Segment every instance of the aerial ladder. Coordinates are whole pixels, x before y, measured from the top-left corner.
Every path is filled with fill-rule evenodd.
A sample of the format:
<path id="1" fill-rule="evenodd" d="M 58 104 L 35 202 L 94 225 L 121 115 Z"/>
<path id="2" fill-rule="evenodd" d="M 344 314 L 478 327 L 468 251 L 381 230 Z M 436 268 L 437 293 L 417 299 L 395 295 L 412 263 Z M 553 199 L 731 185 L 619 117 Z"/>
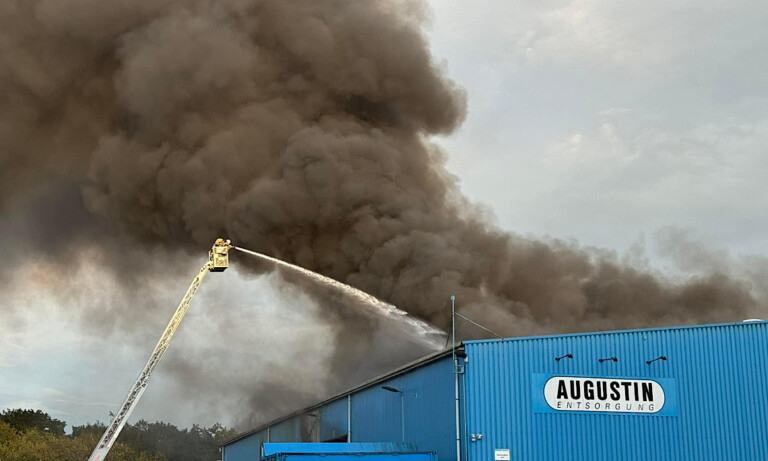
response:
<path id="1" fill-rule="evenodd" d="M 103 461 L 128 419 L 146 389 L 149 379 L 169 345 L 172 338 L 188 309 L 191 301 L 208 272 L 223 272 L 228 266 L 228 254 L 230 249 L 234 248 L 229 240 L 217 239 L 209 252 L 209 259 L 202 267 L 192 282 L 154 349 L 148 361 L 129 393 L 120 409 L 113 418 L 91 455 L 88 461 Z"/>

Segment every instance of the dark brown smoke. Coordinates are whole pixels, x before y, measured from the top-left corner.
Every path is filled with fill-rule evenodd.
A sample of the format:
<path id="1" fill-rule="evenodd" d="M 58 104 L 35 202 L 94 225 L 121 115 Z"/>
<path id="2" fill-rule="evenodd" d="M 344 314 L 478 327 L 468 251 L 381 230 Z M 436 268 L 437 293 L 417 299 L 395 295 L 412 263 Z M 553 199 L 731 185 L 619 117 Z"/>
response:
<path id="1" fill-rule="evenodd" d="M 35 226 L 68 237 L 46 255 L 54 259 L 70 245 L 98 245 L 109 240 L 153 242 L 173 251 L 203 252 L 217 236 L 226 236 L 243 247 L 273 255 L 361 288 L 443 328 L 448 321 L 447 298 L 455 293 L 463 313 L 507 335 L 677 324 L 743 319 L 756 304 L 747 284 L 716 272 L 676 284 L 619 263 L 615 258 L 559 241 L 527 239 L 495 228 L 460 194 L 456 179 L 445 168 L 445 155 L 430 142 L 430 136 L 451 133 L 462 121 L 466 111 L 463 91 L 443 75 L 430 54 L 422 27 L 428 16 L 421 1 L 199 0 L 4 0 L 0 5 L 0 208 L 6 212 L 21 203 L 55 203 L 58 213 L 30 213 Z M 337 323 L 363 321 L 339 307 L 343 300 L 334 300 L 327 316 Z M 339 358 L 362 338 L 345 336 L 339 327 Z M 35 243 L 50 241 L 45 232 L 17 237 Z M 119 265 L 130 249 L 122 249 L 107 265 Z M 479 336 L 481 332 L 462 327 L 462 336 Z M 343 375 L 344 359 L 333 368 Z"/>

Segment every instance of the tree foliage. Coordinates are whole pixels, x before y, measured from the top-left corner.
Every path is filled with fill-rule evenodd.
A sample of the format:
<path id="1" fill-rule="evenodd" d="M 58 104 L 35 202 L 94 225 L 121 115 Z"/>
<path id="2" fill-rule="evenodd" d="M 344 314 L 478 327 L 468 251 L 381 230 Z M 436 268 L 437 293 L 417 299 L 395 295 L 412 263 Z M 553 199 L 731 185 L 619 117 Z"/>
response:
<path id="1" fill-rule="evenodd" d="M 82 461 L 88 459 L 99 438 L 90 434 L 79 437 L 57 435 L 34 428 L 30 428 L 24 431 L 20 431 L 4 422 L 0 422 L 0 460 L 7 461 Z M 108 456 L 110 461 L 167 461 L 166 457 L 159 453 L 138 451 L 133 448 L 121 443 L 115 443 Z"/>
<path id="2" fill-rule="evenodd" d="M 123 429 L 117 441 L 138 450 L 163 453 L 171 461 L 214 461 L 219 459 L 219 446 L 226 440 L 234 436 L 236 432 L 232 429 L 227 428 L 218 423 L 208 428 L 197 425 L 193 425 L 191 429 L 179 429 L 172 424 L 161 422 L 150 423 L 143 419 L 132 425 L 128 424 Z M 98 424 L 90 424 L 73 428 L 73 436 L 92 434 L 99 436 L 103 433 L 105 426 Z"/>
<path id="3" fill-rule="evenodd" d="M 0 415 L 0 461 L 82 461 L 88 458 L 106 428 L 99 423 L 73 427 L 72 435 L 64 435 L 65 422 L 54 419 L 41 411 L 23 410 L 7 410 Z M 133 425 L 127 423 L 108 455 L 109 461 L 214 461 L 220 459 L 219 448 L 222 442 L 235 435 L 235 431 L 227 428 L 218 423 L 208 428 L 196 425 L 189 429 L 179 429 L 169 423 L 140 421 Z"/>
<path id="4" fill-rule="evenodd" d="M 14 409 L 12 410 L 6 410 L 0 413 L 0 421 L 5 422 L 17 430 L 22 432 L 33 428 L 43 432 L 47 432 L 54 435 L 63 436 L 66 423 L 63 421 L 55 419 L 40 410 L 22 409 Z"/>

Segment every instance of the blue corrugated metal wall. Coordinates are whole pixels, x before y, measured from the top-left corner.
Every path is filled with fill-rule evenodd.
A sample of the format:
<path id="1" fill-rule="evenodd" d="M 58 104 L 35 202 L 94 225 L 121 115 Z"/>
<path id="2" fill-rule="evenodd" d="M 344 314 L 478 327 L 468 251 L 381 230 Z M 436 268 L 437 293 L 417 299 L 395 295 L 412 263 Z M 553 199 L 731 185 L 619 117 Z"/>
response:
<path id="1" fill-rule="evenodd" d="M 386 385 L 403 391 L 403 403 L 405 418 L 405 442 L 415 442 L 420 451 L 436 451 L 441 461 L 455 460 L 455 428 L 454 391 L 451 358 L 446 357 L 437 361 L 429 363 L 414 370 L 358 392 L 352 395 L 352 442 L 402 442 L 401 407 L 401 395 L 384 390 L 381 386 Z"/>
<path id="2" fill-rule="evenodd" d="M 379 453 L 325 453 L 319 454 L 313 453 L 291 454 L 276 454 L 264 458 L 264 461 L 365 461 L 438 461 L 434 453 L 410 453 L 383 452 Z"/>
<path id="3" fill-rule="evenodd" d="M 412 444 L 404 443 L 374 442 L 376 443 L 265 443 L 263 449 L 263 456 L 267 456 L 277 454 L 300 453 L 311 453 L 315 454 L 334 453 L 349 453 L 353 454 L 372 453 L 405 453 L 418 451 Z"/>
<path id="4" fill-rule="evenodd" d="M 414 443 L 419 451 L 436 451 L 441 461 L 455 460 L 455 420 L 451 358 L 448 356 L 426 364 L 405 373 L 367 387 L 351 394 L 352 442 L 402 442 L 401 395 L 380 388 L 385 385 L 403 390 L 403 402 L 405 426 L 405 441 Z M 259 453 L 261 442 L 307 442 L 311 440 L 301 440 L 300 415 L 279 422 L 269 427 L 268 441 L 266 428 L 224 446 L 225 461 L 252 461 L 255 453 Z M 345 395 L 310 411 L 320 415 L 320 440 L 328 440 L 347 433 L 348 401 Z"/>
<path id="5" fill-rule="evenodd" d="M 563 459 L 572 460 L 682 460 L 768 460 L 768 322 L 692 327 L 466 342 L 466 373 L 461 375 L 462 389 L 462 448 L 465 461 L 492 461 L 495 449 L 510 449 L 510 461 Z M 427 362 L 407 372 L 351 393 L 352 442 L 401 442 L 401 395 L 381 389 L 384 384 L 404 391 L 405 441 L 415 442 L 419 450 L 438 451 L 440 461 L 455 461 L 453 378 L 450 356 Z M 533 413 L 532 404 L 532 374 L 602 377 L 663 378 L 674 379 L 678 410 L 673 416 L 581 413 Z M 319 438 L 326 441 L 347 432 L 347 400 L 345 396 L 309 411 L 320 415 Z M 226 445 L 224 461 L 253 460 L 266 438 L 266 429 Z M 301 439 L 300 415 L 271 426 L 270 441 L 310 441 Z M 484 435 L 477 441 L 468 440 L 471 433 Z M 574 359 L 553 360 L 570 352 Z M 668 360 L 645 363 L 664 354 Z M 598 358 L 618 358 L 600 363 Z"/>
<path id="6" fill-rule="evenodd" d="M 299 417 L 285 420 L 271 427 L 269 433 L 269 442 L 302 442 L 299 438 L 299 433 L 298 429 L 299 421 Z"/>
<path id="7" fill-rule="evenodd" d="M 347 410 L 347 398 L 343 397 L 323 406 L 320 410 L 321 414 L 320 431 L 320 441 L 328 441 L 347 434 L 348 413 Z"/>
<path id="8" fill-rule="evenodd" d="M 223 454 L 222 461 L 259 461 L 261 452 L 261 445 L 266 442 L 266 432 L 258 432 L 227 445 L 223 449 Z"/>
<path id="9" fill-rule="evenodd" d="M 467 342 L 466 385 L 467 433 L 483 434 L 483 439 L 467 443 L 470 461 L 494 460 L 494 449 L 510 449 L 510 461 L 523 460 L 764 460 L 768 459 L 768 322 L 708 326 L 476 342 Z M 679 416 L 576 413 L 534 413 L 531 405 L 532 388 L 531 375 L 535 373 L 575 376 L 646 378 L 671 378 L 676 380 Z M 662 355 L 667 356 L 667 361 L 645 362 Z M 553 360 L 567 353 L 573 354 L 573 359 Z M 615 357 L 619 362 L 607 361 L 600 363 L 597 359 Z"/>

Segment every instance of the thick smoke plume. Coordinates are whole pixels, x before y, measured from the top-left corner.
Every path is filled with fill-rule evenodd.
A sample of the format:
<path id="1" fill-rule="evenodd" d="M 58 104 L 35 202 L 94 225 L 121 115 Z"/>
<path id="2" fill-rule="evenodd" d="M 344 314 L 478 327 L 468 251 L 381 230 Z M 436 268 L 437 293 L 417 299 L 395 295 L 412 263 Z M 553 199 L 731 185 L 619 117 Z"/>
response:
<path id="1" fill-rule="evenodd" d="M 54 203 L 57 212 L 25 215 L 42 231 L 14 235 L 54 260 L 74 247 L 112 245 L 103 263 L 129 278 L 136 265 L 124 262 L 130 248 L 118 250 L 115 241 L 138 241 L 167 248 L 170 255 L 189 249 L 202 253 L 216 237 L 227 236 L 239 245 L 289 261 L 353 285 L 443 328 L 448 322 L 448 295 L 456 294 L 463 313 L 507 335 L 734 320 L 747 316 L 756 303 L 747 284 L 717 273 L 674 284 L 572 244 L 525 238 L 498 230 L 459 191 L 456 179 L 444 168 L 445 156 L 430 141 L 430 136 L 451 133 L 462 121 L 466 111 L 463 91 L 445 77 L 429 52 L 423 28 L 428 16 L 421 1 L 197 0 L 4 0 L 0 7 L 0 208 L 3 212 L 36 203 Z M 357 337 L 338 333 L 336 373 L 344 374 L 344 364 Z M 344 300 L 336 299 L 325 313 L 337 323 L 364 321 L 340 307 Z M 267 265 L 253 265 L 255 272 L 271 270 Z"/>

